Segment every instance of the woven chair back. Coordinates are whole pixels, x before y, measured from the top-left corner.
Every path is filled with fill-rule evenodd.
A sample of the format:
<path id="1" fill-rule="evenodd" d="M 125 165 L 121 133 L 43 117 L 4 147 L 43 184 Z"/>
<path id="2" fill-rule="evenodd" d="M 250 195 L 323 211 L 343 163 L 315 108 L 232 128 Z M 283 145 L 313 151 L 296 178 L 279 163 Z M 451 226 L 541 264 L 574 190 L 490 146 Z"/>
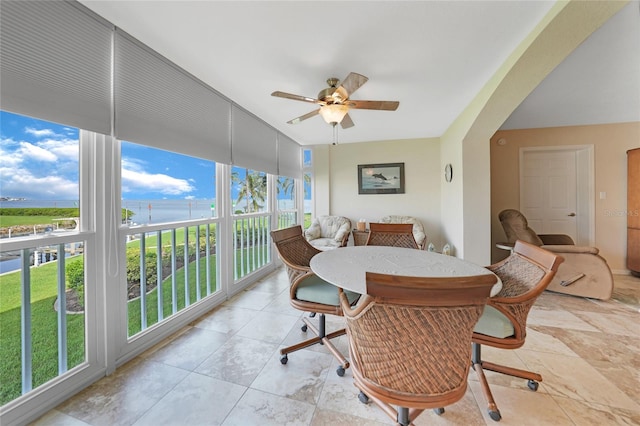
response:
<path id="1" fill-rule="evenodd" d="M 280 257 L 287 268 L 288 275 L 291 283 L 299 276 L 310 272 L 310 261 L 312 257 L 321 252 L 307 242 L 303 234 L 302 226 L 298 225 L 288 228 L 271 231 L 271 236 Z"/>
<path id="2" fill-rule="evenodd" d="M 537 246 L 523 241 L 517 240 L 511 255 L 502 261 L 487 267 L 501 279 L 502 287 L 499 293 L 488 301 L 488 305 L 497 309 L 508 317 L 513 324 L 515 333 L 513 337 L 509 338 L 512 342 L 503 344 L 518 347 L 522 345 L 526 337 L 526 324 L 529 311 L 540 295 L 550 284 L 560 264 L 564 261 L 562 257 Z M 488 338 L 480 343 L 487 344 L 494 340 L 502 340 Z M 475 337 L 474 341 L 482 340 Z"/>
<path id="3" fill-rule="evenodd" d="M 388 246 L 410 248 L 418 249 L 419 248 L 413 235 L 413 224 L 380 223 L 369 223 L 370 231 L 366 245 L 381 246 Z"/>
<path id="4" fill-rule="evenodd" d="M 365 387 L 368 395 L 374 395 L 391 404 L 415 408 L 435 408 L 450 404 L 460 399 L 465 393 L 470 365 L 470 352 L 472 331 L 484 308 L 492 286 L 497 280 L 495 275 L 490 274 L 471 277 L 435 278 L 400 277 L 388 275 L 366 273 L 368 295 L 352 310 L 343 303 L 343 313 L 346 318 L 355 381 Z"/>

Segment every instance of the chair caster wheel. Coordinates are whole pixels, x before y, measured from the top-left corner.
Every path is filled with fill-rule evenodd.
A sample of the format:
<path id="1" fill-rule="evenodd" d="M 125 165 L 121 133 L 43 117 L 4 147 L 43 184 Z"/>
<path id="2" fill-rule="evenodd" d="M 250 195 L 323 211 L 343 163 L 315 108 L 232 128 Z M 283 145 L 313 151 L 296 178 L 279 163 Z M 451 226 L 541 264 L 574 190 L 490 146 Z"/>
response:
<path id="1" fill-rule="evenodd" d="M 539 386 L 539 383 L 533 380 L 528 380 L 528 382 L 527 384 L 530 390 L 531 389 L 533 391 L 537 391 Z"/>
<path id="2" fill-rule="evenodd" d="M 443 408 L 435 408 L 433 411 L 438 415 L 442 415 L 445 411 L 445 409 Z"/>
<path id="3" fill-rule="evenodd" d="M 285 365 L 286 363 L 287 365 L 288 359 L 288 358 L 286 354 L 285 354 L 281 356 L 280 359 L 281 364 Z"/>
<path id="4" fill-rule="evenodd" d="M 369 403 L 369 399 L 367 395 L 362 392 L 361 391 L 358 395 L 358 398 L 360 402 L 364 404 L 368 404 Z"/>
<path id="5" fill-rule="evenodd" d="M 310 314 L 309 312 L 309 317 L 312 318 L 313 318 L 317 315 L 316 314 L 315 312 L 311 312 Z"/>
<path id="6" fill-rule="evenodd" d="M 499 411 L 491 411 L 490 409 L 489 414 L 490 418 L 495 421 L 500 421 L 501 419 L 501 415 Z"/>
<path id="7" fill-rule="evenodd" d="M 344 376 L 345 372 L 345 368 L 344 370 L 343 366 L 339 366 L 336 371 L 337 375 L 341 377 Z"/>
<path id="8" fill-rule="evenodd" d="M 305 325 L 301 326 L 301 330 L 304 332 L 307 332 L 308 327 L 307 327 L 306 323 Z"/>

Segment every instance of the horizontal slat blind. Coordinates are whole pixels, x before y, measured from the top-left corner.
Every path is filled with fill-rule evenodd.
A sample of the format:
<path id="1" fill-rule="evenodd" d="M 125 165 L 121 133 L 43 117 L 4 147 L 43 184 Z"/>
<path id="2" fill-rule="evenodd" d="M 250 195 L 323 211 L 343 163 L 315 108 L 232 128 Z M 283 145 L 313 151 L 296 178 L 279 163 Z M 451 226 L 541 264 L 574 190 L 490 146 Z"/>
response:
<path id="1" fill-rule="evenodd" d="M 302 177 L 302 153 L 301 146 L 290 138 L 280 133 L 278 135 L 278 175 L 285 176 L 298 179 Z"/>
<path id="2" fill-rule="evenodd" d="M 233 164 L 241 167 L 273 174 L 278 174 L 277 135 L 276 130 L 269 126 L 264 122 L 233 104 L 232 126 Z"/>
<path id="3" fill-rule="evenodd" d="M 111 133 L 111 58 L 112 28 L 107 22 L 96 17 L 79 4 L 57 1 L 1 1 L 0 6 L 0 107 L 4 110 L 49 121 L 106 134 Z"/>
<path id="4" fill-rule="evenodd" d="M 115 85 L 115 135 L 118 139 L 142 144 L 227 164 L 231 163 L 230 126 L 231 102 L 225 99 L 210 88 L 123 32 L 118 29 L 116 32 L 114 81 Z"/>

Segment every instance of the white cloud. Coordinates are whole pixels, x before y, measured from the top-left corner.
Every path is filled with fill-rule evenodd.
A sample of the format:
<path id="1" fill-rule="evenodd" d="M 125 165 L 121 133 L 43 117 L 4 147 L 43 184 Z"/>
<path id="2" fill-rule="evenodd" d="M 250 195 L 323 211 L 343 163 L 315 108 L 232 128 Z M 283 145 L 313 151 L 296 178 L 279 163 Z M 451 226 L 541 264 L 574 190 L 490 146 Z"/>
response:
<path id="1" fill-rule="evenodd" d="M 6 168 L 15 167 L 19 165 L 22 161 L 22 157 L 14 152 L 3 149 L 4 143 L 4 139 L 3 142 L 0 146 L 0 158 L 2 158 L 0 170 Z"/>
<path id="2" fill-rule="evenodd" d="M 24 161 L 25 160 L 29 159 L 37 161 L 54 162 L 58 159 L 56 155 L 38 146 L 32 144 L 28 142 L 21 142 L 18 152 L 22 157 Z"/>
<path id="3" fill-rule="evenodd" d="M 48 137 L 57 136 L 57 135 L 53 130 L 49 129 L 35 129 L 30 127 L 26 127 L 28 128 L 25 128 L 25 133 L 30 134 L 37 137 Z"/>
<path id="4" fill-rule="evenodd" d="M 147 163 L 144 161 L 136 158 L 124 157 L 121 159 L 122 169 L 125 170 L 143 172 Z"/>
<path id="5" fill-rule="evenodd" d="M 175 178 L 164 174 L 151 174 L 143 171 L 137 170 L 126 169 L 123 163 L 122 176 L 122 188 L 123 192 L 140 191 L 150 191 L 170 195 L 178 195 L 191 192 L 195 189 L 187 180 Z"/>
<path id="6" fill-rule="evenodd" d="M 64 139 L 58 140 L 52 139 L 48 139 L 39 143 L 38 142 L 38 146 L 56 155 L 61 159 L 65 159 L 75 161 L 77 162 L 79 157 L 79 141 L 75 139 Z"/>
<path id="7" fill-rule="evenodd" d="M 38 177 L 31 174 L 29 170 L 18 168 L 13 169 L 3 168 L 0 171 L 2 179 L 2 190 L 3 194 L 12 194 L 30 199 L 76 199 L 79 195 L 79 189 L 78 182 L 71 181 L 60 176 L 48 176 Z"/>

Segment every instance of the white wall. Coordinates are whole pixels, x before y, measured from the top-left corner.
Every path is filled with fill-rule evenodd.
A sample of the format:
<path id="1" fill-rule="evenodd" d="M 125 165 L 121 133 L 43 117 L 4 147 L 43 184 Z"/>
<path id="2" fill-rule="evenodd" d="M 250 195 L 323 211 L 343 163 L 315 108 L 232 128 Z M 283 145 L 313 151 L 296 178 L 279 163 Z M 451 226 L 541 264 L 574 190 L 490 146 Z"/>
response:
<path id="1" fill-rule="evenodd" d="M 368 222 L 376 221 L 386 215 L 405 215 L 417 217 L 424 225 L 428 241 L 434 243 L 438 249 L 443 246 L 440 211 L 440 179 L 441 175 L 440 162 L 440 143 L 438 138 L 418 139 L 321 146 L 314 147 L 314 169 L 317 178 L 324 177 L 326 182 L 329 176 L 329 214 L 346 216 L 352 220 L 354 228 L 359 219 L 363 218 Z M 358 194 L 357 165 L 362 164 L 380 164 L 383 163 L 405 163 L 405 194 Z M 316 191 L 324 190 L 326 183 L 321 183 L 316 186 Z M 318 200 L 324 199 L 327 194 L 317 193 Z M 322 151 L 328 149 L 329 155 L 325 156 Z"/>

